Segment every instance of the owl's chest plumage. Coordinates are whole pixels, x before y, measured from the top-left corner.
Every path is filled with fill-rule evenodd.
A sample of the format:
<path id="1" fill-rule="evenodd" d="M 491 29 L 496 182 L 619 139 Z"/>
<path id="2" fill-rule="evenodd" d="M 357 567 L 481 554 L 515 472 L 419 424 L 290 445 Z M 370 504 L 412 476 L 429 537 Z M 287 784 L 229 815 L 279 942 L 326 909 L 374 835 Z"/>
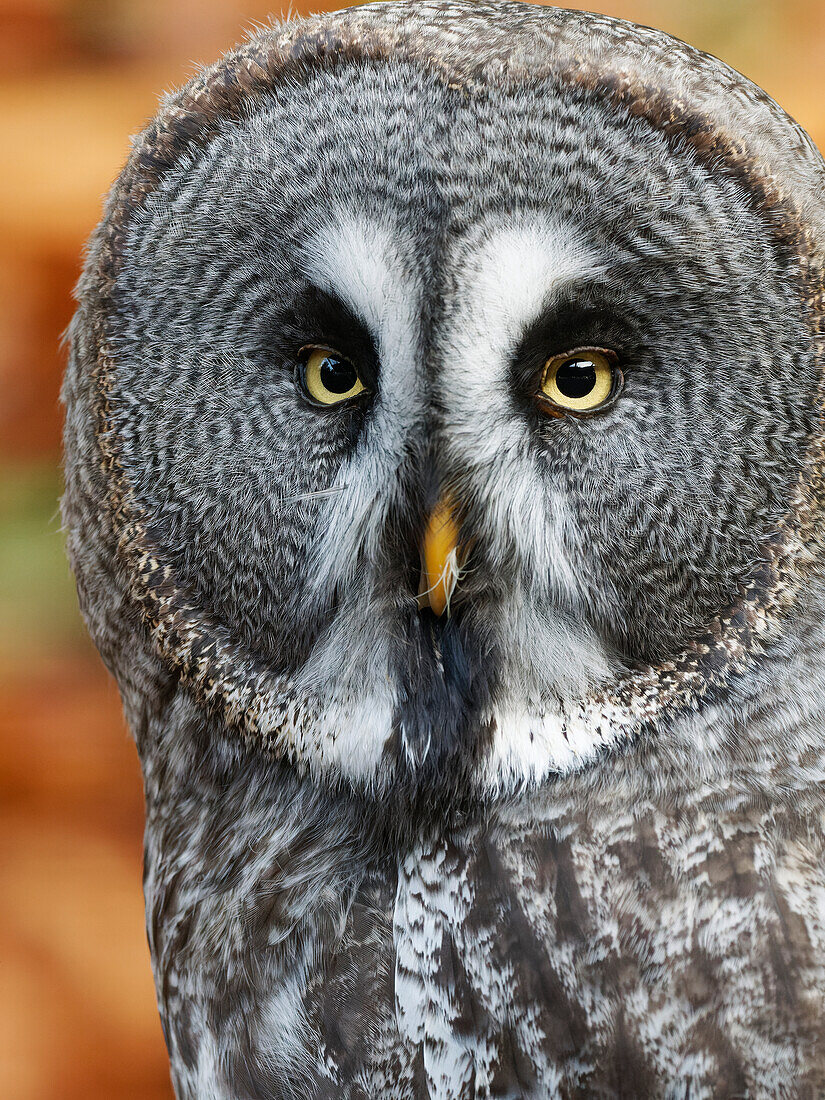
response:
<path id="1" fill-rule="evenodd" d="M 718 792 L 687 799 L 680 814 L 667 816 L 651 804 L 581 813 L 563 799 L 447 830 L 431 829 L 415 842 L 376 857 L 357 833 L 323 834 L 313 804 L 251 850 L 247 826 L 241 898 L 207 866 L 167 858 L 156 863 L 150 845 L 147 895 L 162 1007 L 180 1096 L 469 1098 L 474 1097 L 806 1096 L 825 1088 L 824 1028 L 825 880 L 821 831 L 810 822 L 731 796 L 722 808 Z"/>
<path id="2" fill-rule="evenodd" d="M 401 1034 L 420 1049 L 429 1096 L 790 1096 L 791 1082 L 822 1088 L 823 995 L 822 991 L 825 902 L 821 837 L 782 837 L 783 825 L 743 804 L 715 821 L 698 809 L 676 823 L 642 807 L 640 815 L 511 827 L 501 823 L 489 832 L 442 839 L 403 861 L 395 911 L 396 997 Z"/>

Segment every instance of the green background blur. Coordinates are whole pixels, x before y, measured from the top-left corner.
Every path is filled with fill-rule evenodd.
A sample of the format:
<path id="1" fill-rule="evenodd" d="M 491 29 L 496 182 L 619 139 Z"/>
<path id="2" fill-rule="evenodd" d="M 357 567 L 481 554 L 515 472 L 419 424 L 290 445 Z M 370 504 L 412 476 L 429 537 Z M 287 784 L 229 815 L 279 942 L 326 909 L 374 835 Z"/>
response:
<path id="1" fill-rule="evenodd" d="M 63 550 L 58 516 L 60 433 L 59 384 L 65 358 L 59 341 L 72 312 L 71 288 L 77 277 L 82 244 L 98 217 L 101 199 L 127 153 L 128 137 L 153 113 L 156 97 L 226 49 L 256 22 L 265 22 L 273 9 L 243 0 L 80 0 L 0 0 L 0 496 L 0 1097 L 16 1100 L 171 1097 L 145 942 L 140 888 L 142 809 L 138 765 L 119 710 L 118 696 L 84 634 Z M 820 0 L 619 0 L 582 6 L 660 27 L 721 57 L 763 86 L 822 143 L 825 138 L 825 4 Z M 339 5 L 292 3 L 295 12 Z"/>

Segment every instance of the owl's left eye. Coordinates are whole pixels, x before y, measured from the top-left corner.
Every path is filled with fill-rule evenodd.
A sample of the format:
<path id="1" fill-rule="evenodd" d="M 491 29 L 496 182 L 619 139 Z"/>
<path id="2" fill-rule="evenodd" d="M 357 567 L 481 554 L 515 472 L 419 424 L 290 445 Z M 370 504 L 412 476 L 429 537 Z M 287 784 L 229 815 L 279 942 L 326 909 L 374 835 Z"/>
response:
<path id="1" fill-rule="evenodd" d="M 606 349 L 582 348 L 551 358 L 545 363 L 542 373 L 539 397 L 543 402 L 548 402 L 560 411 L 564 410 L 580 414 L 594 412 L 607 406 L 618 395 L 623 383 L 623 376 L 617 365 L 615 353 Z"/>
<path id="2" fill-rule="evenodd" d="M 301 349 L 299 356 L 298 381 L 305 395 L 315 404 L 327 406 L 335 405 L 348 400 L 364 392 L 366 388 L 360 378 L 356 366 L 348 359 L 333 349 L 321 346 L 308 346 Z"/>

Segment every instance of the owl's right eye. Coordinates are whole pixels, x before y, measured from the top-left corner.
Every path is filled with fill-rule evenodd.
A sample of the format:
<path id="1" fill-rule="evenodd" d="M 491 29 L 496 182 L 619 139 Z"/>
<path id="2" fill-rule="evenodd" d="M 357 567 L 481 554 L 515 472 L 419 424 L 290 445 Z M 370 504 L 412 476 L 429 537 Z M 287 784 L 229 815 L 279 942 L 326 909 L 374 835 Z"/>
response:
<path id="1" fill-rule="evenodd" d="M 306 397 L 315 405 L 330 406 L 347 401 L 365 392 L 366 388 L 360 378 L 356 366 L 348 359 L 330 347 L 312 345 L 302 348 L 299 354 L 299 368 L 297 374 L 298 383 Z"/>

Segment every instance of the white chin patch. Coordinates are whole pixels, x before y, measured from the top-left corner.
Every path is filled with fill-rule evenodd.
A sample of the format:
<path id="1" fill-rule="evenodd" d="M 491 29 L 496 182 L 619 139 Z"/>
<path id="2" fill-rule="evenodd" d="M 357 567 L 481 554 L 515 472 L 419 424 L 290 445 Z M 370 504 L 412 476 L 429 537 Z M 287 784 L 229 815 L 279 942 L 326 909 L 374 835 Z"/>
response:
<path id="1" fill-rule="evenodd" d="M 385 746 L 393 728 L 394 694 L 391 690 L 378 690 L 373 693 L 330 701 L 319 718 L 321 741 L 320 751 L 325 755 L 325 765 L 358 782 L 369 784 L 377 778 Z"/>
<path id="2" fill-rule="evenodd" d="M 491 715 L 495 730 L 493 743 L 488 755 L 479 769 L 478 781 L 483 793 L 497 795 L 536 785 L 552 776 L 565 774 L 578 770 L 594 760 L 601 749 L 621 738 L 622 725 L 610 720 L 611 716 L 588 705 L 576 705 L 570 712 L 559 709 L 539 712 L 516 707 L 496 709 Z"/>
<path id="3" fill-rule="evenodd" d="M 479 782 L 483 791 L 501 793 L 537 784 L 550 777 L 577 770 L 593 760 L 601 748 L 621 736 L 621 716 L 594 700 L 614 683 L 616 675 L 597 639 L 575 625 L 529 612 L 513 623 L 513 634 L 531 639 L 502 656 L 501 679 L 503 690 L 483 723 L 493 731 L 491 745 L 480 767 Z"/>

